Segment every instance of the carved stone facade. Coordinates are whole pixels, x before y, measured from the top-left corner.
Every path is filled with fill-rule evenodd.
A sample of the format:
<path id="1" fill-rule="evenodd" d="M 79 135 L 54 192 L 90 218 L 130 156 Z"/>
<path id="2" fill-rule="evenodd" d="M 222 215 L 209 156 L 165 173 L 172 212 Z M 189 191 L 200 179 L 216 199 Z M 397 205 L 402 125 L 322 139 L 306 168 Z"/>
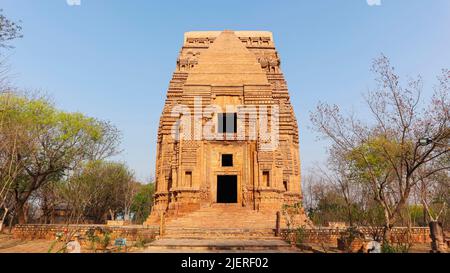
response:
<path id="1" fill-rule="evenodd" d="M 177 60 L 177 66 L 170 83 L 158 130 L 154 205 L 147 223 L 155 223 L 162 213 L 173 218 L 219 202 L 235 203 L 244 208 L 260 211 L 280 211 L 284 205 L 293 205 L 301 203 L 300 163 L 297 121 L 290 102 L 287 85 L 280 68 L 280 60 L 273 41 L 272 33 L 263 31 L 213 31 L 209 32 L 185 32 L 184 43 Z M 195 131 L 177 125 L 184 114 L 174 114 L 174 109 L 182 105 L 192 113 L 189 118 L 193 124 L 204 125 L 213 120 L 213 130 L 219 138 L 209 140 L 202 138 L 185 139 L 179 136 L 183 130 L 195 135 Z M 268 119 L 271 127 L 277 125 L 278 143 L 275 149 L 263 149 L 266 139 L 262 138 L 258 130 L 255 138 L 246 137 L 255 129 L 252 124 L 260 129 L 257 115 L 263 108 L 268 110 Z M 221 113 L 206 113 L 205 108 L 217 104 L 223 113 L 235 113 L 245 108 L 245 118 L 239 117 L 236 127 L 246 135 L 242 138 L 237 136 L 236 130 L 221 134 L 218 130 Z M 225 160 L 231 160 L 231 164 L 225 164 Z M 228 199 L 227 194 L 235 196 Z M 276 107 L 278 112 L 271 111 Z M 276 123 L 270 123 L 273 119 Z"/>

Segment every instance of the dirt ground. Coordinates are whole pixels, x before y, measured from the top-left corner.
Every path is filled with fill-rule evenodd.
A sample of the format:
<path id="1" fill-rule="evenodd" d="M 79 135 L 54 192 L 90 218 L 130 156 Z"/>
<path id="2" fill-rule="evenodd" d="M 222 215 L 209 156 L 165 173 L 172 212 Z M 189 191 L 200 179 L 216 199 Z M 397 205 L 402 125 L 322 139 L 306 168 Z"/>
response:
<path id="1" fill-rule="evenodd" d="M 0 253 L 48 253 L 52 244 L 52 241 L 46 240 L 22 241 L 24 240 L 14 239 L 10 234 L 0 234 Z M 62 243 L 57 243 L 54 247 L 52 252 L 55 252 L 63 246 Z"/>
<path id="2" fill-rule="evenodd" d="M 27 241 L 23 240 L 15 239 L 9 234 L 0 234 L 0 253 L 56 253 L 60 252 L 63 248 L 64 244 L 61 242 L 54 243 L 56 242 L 49 240 L 35 240 Z M 82 252 L 86 253 L 90 253 L 95 252 L 90 249 L 84 248 L 82 246 Z M 135 248 L 128 248 L 129 252 L 136 252 Z M 120 252 L 124 252 L 123 250 Z"/>

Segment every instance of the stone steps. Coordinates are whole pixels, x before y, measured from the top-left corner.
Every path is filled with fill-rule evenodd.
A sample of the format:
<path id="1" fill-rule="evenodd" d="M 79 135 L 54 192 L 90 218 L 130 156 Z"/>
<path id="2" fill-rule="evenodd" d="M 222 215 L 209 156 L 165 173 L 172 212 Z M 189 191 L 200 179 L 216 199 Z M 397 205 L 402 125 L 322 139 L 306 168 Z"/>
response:
<path id="1" fill-rule="evenodd" d="M 292 248 L 290 244 L 275 236 L 276 214 L 272 212 L 261 212 L 242 207 L 236 204 L 214 204 L 214 205 L 201 208 L 188 214 L 172 219 L 168 218 L 165 225 L 163 236 L 159 236 L 155 241 L 145 247 L 144 252 L 149 253 L 172 252 L 240 252 L 252 252 L 250 253 L 260 252 L 264 253 L 271 252 L 298 252 L 298 249 Z"/>
<path id="2" fill-rule="evenodd" d="M 230 239 L 226 240 L 208 239 L 161 239 L 153 242 L 145 247 L 143 252 L 148 253 L 175 252 L 240 252 L 238 253 L 247 252 L 261 252 L 265 253 L 276 252 L 299 252 L 299 250 L 291 247 L 291 245 L 279 239 L 270 239 L 264 240 L 260 239 L 256 240 L 234 240 Z"/>
<path id="3" fill-rule="evenodd" d="M 260 212 L 239 206 L 235 204 L 215 204 L 209 207 L 204 207 L 191 213 L 175 219 L 168 220 L 166 224 L 166 229 L 175 228 L 198 228 L 221 229 L 227 228 L 244 229 L 274 229 L 276 224 L 276 214 L 271 212 Z"/>
<path id="4" fill-rule="evenodd" d="M 278 239 L 274 235 L 274 229 L 258 229 L 228 228 L 166 228 L 163 238 L 182 238 L 189 239 L 210 238 L 233 239 L 250 239 L 254 238 L 263 239 Z"/>
<path id="5" fill-rule="evenodd" d="M 206 206 L 188 214 L 167 220 L 164 229 L 164 235 L 160 238 L 169 239 L 228 239 L 251 240 L 259 239 L 270 240 L 276 240 L 280 238 L 274 237 L 276 225 L 276 212 L 258 211 L 243 207 L 237 204 L 214 204 L 210 206 Z M 285 221 L 281 221 L 282 226 Z"/>

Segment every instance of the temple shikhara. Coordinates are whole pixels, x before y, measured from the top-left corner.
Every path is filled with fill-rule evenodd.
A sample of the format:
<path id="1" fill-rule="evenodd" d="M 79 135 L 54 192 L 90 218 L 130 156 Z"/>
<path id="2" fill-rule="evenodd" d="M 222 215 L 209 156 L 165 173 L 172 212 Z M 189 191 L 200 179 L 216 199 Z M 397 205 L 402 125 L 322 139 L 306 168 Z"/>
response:
<path id="1" fill-rule="evenodd" d="M 300 205 L 302 200 L 301 189 L 298 125 L 290 100 L 287 85 L 280 67 L 280 59 L 275 47 L 271 31 L 198 31 L 185 33 L 184 42 L 178 57 L 176 69 L 170 82 L 159 125 L 157 145 L 154 205 L 146 224 L 156 223 L 163 213 L 169 227 L 243 227 L 274 228 L 277 212 L 281 212 L 283 226 L 294 219 L 300 224 L 308 222 Z M 282 212 L 291 207 L 297 209 L 297 214 L 289 216 Z"/>

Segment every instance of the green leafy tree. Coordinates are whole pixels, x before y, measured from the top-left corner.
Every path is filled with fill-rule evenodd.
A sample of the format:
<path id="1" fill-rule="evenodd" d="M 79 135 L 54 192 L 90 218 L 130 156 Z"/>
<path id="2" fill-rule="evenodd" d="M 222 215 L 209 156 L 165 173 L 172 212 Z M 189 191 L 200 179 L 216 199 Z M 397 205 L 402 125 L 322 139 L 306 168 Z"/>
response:
<path id="1" fill-rule="evenodd" d="M 134 221 L 141 224 L 142 223 L 146 220 L 150 213 L 153 202 L 154 187 L 154 183 L 149 183 L 143 185 L 141 184 L 140 188 L 134 198 L 132 206 L 132 211 L 134 215 Z"/>
<path id="2" fill-rule="evenodd" d="M 14 202 L 14 210 L 20 224 L 26 222 L 26 206 L 30 196 L 43 186 L 52 181 L 59 180 L 73 171 L 85 161 L 93 157 L 93 147 L 102 146 L 109 133 L 116 134 L 107 130 L 102 122 L 79 113 L 70 113 L 58 110 L 47 100 L 43 98 L 34 99 L 19 95 L 0 94 L 0 109 L 2 109 L 2 125 L 0 133 L 0 138 L 9 139 L 11 135 L 15 136 L 16 149 L 10 151 L 6 151 L 1 160 L 10 159 L 9 165 L 17 166 L 18 171 L 9 188 Z M 104 151 L 104 155 L 111 156 L 117 152 L 117 148 L 113 145 Z M 0 167 L 6 165 L 0 163 Z"/>
<path id="3" fill-rule="evenodd" d="M 12 163 L 12 159 L 6 156 L 17 149 L 16 143 L 18 136 L 14 131 L 10 131 L 6 139 L 4 133 L 0 138 L 0 162 L 3 166 L 0 165 L 0 232 L 2 231 L 4 222 L 11 208 L 11 201 L 8 190 L 11 182 L 15 177 L 18 171 L 14 165 L 8 163 Z M 1 49 L 13 47 L 8 43 L 15 39 L 22 37 L 20 24 L 9 19 L 3 14 L 3 10 L 0 9 L 0 94 L 3 94 L 10 89 L 9 84 L 9 79 L 8 74 L 9 70 L 9 66 L 6 62 L 5 58 Z M 3 117 L 3 109 L 0 107 L 0 131 L 4 130 L 3 125 L 5 121 Z"/>
<path id="4" fill-rule="evenodd" d="M 68 209 L 72 213 L 71 220 L 78 219 L 79 221 L 90 220 L 96 223 L 103 223 L 108 217 L 114 220 L 118 214 L 124 216 L 128 213 L 127 208 L 126 201 L 130 192 L 130 187 L 135 187 L 134 178 L 133 174 L 123 163 L 111 162 L 97 160 L 88 162 L 78 171 L 62 184 L 63 198 L 68 205 Z"/>

